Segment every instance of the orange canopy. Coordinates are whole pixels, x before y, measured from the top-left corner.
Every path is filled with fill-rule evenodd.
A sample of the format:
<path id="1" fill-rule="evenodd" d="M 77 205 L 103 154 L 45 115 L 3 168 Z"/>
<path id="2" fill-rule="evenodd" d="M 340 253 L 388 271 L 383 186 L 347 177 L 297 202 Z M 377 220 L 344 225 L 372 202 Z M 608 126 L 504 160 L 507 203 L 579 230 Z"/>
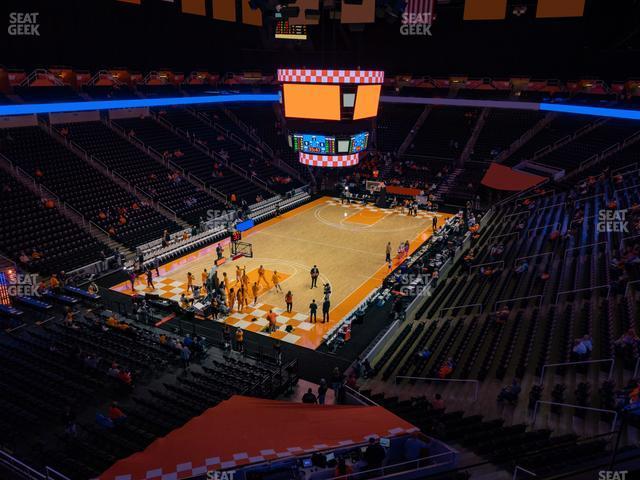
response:
<path id="1" fill-rule="evenodd" d="M 188 422 L 182 427 L 155 441 L 143 451 L 119 461 L 100 476 L 100 480 L 132 480 L 161 479 L 164 474 L 172 478 L 184 478 L 209 472 L 336 447 L 343 447 L 364 442 L 371 436 L 388 437 L 402 435 L 418 429 L 381 407 L 320 405 L 304 404 L 239 396 L 234 396 Z"/>
<path id="2" fill-rule="evenodd" d="M 499 190 L 516 191 L 522 191 L 534 186 L 547 179 L 544 177 L 515 170 L 509 167 L 495 163 L 492 163 L 482 179 L 481 183 L 486 186 Z"/>

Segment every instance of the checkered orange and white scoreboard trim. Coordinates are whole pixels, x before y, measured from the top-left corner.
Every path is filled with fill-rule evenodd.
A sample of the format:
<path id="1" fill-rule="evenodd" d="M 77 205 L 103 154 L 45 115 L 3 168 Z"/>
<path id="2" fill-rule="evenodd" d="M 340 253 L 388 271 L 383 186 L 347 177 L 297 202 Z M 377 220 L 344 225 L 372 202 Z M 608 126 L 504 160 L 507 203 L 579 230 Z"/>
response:
<path id="1" fill-rule="evenodd" d="M 382 84 L 384 80 L 384 71 L 340 70 L 325 70 L 303 69 L 278 69 L 277 73 L 279 82 L 288 83 L 314 83 L 337 84 Z"/>
<path id="2" fill-rule="evenodd" d="M 347 167 L 356 165 L 359 161 L 359 154 L 339 155 L 316 155 L 300 152 L 300 156 L 299 159 L 300 163 L 311 166 L 320 167 Z"/>

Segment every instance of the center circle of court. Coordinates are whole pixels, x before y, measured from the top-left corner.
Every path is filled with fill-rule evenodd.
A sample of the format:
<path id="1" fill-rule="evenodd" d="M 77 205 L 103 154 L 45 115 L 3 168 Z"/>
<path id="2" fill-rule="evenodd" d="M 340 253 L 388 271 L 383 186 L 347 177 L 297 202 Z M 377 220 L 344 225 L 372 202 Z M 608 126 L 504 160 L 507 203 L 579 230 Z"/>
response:
<path id="1" fill-rule="evenodd" d="M 308 265 L 303 264 L 289 260 L 283 259 L 275 258 L 253 257 L 252 259 L 263 265 L 275 265 L 279 267 L 281 265 L 285 265 L 291 267 L 293 270 L 291 277 L 299 273 L 299 268 L 303 270 L 303 272 L 309 272 L 312 267 Z M 330 279 L 325 275 L 321 273 L 319 276 L 320 280 L 324 283 L 331 283 Z M 286 279 L 282 282 L 282 283 L 286 282 Z"/>
<path id="2" fill-rule="evenodd" d="M 359 231 L 365 231 L 380 233 L 385 233 L 412 230 L 416 229 L 415 225 L 411 225 L 403 227 L 393 228 L 375 228 L 375 225 L 368 225 L 364 224 L 360 226 L 355 224 L 349 225 L 331 220 L 324 217 L 321 212 L 328 207 L 338 208 L 341 210 L 345 210 L 349 207 L 344 207 L 329 204 L 320 206 L 314 210 L 314 218 L 325 225 L 342 230 L 347 230 L 356 232 Z M 382 210 L 385 214 L 385 218 L 380 219 L 382 221 L 389 215 L 397 214 L 396 212 L 390 211 Z M 415 219 L 421 223 L 428 224 L 427 219 Z M 355 209 L 356 213 L 364 209 Z"/>

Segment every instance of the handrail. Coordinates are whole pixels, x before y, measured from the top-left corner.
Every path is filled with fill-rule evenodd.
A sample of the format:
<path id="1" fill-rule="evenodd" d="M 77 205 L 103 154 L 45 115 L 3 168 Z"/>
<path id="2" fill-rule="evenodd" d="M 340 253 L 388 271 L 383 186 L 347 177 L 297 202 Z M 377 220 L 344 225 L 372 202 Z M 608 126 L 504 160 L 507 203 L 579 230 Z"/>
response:
<path id="1" fill-rule="evenodd" d="M 173 215 L 176 220 L 178 217 L 177 213 L 173 210 L 167 206 L 163 203 L 162 202 L 158 202 L 158 206 L 166 210 L 172 215 Z"/>
<path id="2" fill-rule="evenodd" d="M 503 216 L 503 218 L 508 218 L 525 214 L 530 215 L 532 211 L 528 210 L 522 210 L 520 211 L 509 214 Z"/>
<path id="3" fill-rule="evenodd" d="M 163 155 L 157 150 L 153 147 L 151 146 L 147 146 L 147 149 L 148 153 L 153 155 L 157 156 L 158 159 L 164 159 Z"/>
<path id="4" fill-rule="evenodd" d="M 458 305 L 454 307 L 440 308 L 442 309 L 438 310 L 438 315 L 440 315 L 440 311 L 441 312 L 449 310 L 457 310 L 461 308 L 476 307 L 480 306 L 480 313 L 482 313 L 482 304 L 480 303 L 470 303 L 466 305 Z"/>
<path id="5" fill-rule="evenodd" d="M 610 297 L 611 287 L 610 285 L 600 285 L 598 286 L 590 287 L 586 288 L 571 290 L 559 292 L 557 293 L 555 302 L 557 305 L 559 297 L 562 295 L 574 293 L 579 293 L 584 291 L 588 291 L 603 288 L 607 288 L 608 290 L 607 297 Z"/>
<path id="6" fill-rule="evenodd" d="M 492 236 L 488 238 L 490 240 L 496 238 L 500 238 L 509 236 L 514 235 L 520 236 L 520 232 L 518 231 L 515 231 L 504 234 Z"/>
<path id="7" fill-rule="evenodd" d="M 205 188 L 206 186 L 206 184 L 200 179 L 195 176 L 194 175 L 192 172 L 189 172 L 188 177 L 193 181 L 197 183 L 202 187 L 200 188 Z"/>
<path id="8" fill-rule="evenodd" d="M 7 469 L 18 473 L 24 475 L 31 480 L 31 479 L 40 480 L 47 480 L 46 476 L 11 455 L 7 452 L 0 448 L 0 464 L 5 465 Z"/>
<path id="9" fill-rule="evenodd" d="M 81 146 L 74 141 L 73 140 L 69 140 L 68 142 L 70 147 L 72 147 L 72 150 L 77 149 L 80 153 L 80 154 L 86 158 L 88 158 L 88 152 Z"/>
<path id="10" fill-rule="evenodd" d="M 637 171 L 638 167 L 638 162 L 634 162 L 634 163 L 623 166 L 616 169 L 611 172 L 612 175 L 616 175 L 618 172 L 622 171 L 623 174 L 628 172 L 627 171 L 631 172 L 636 171 Z M 627 169 L 630 167 L 632 168 L 629 170 L 623 171 L 623 170 Z"/>
<path id="11" fill-rule="evenodd" d="M 181 167 L 172 161 L 168 159 L 167 164 L 167 165 L 176 170 L 181 172 L 184 176 L 185 173 L 185 170 Z"/>
<path id="12" fill-rule="evenodd" d="M 235 163 L 232 163 L 229 165 L 244 175 L 245 177 L 249 175 L 248 174 L 246 170 L 239 166 Z"/>
<path id="13" fill-rule="evenodd" d="M 71 210 L 71 212 L 72 212 L 82 220 L 83 225 L 86 225 L 87 220 L 86 220 L 85 216 L 78 211 L 73 207 L 67 203 L 66 202 L 63 204 L 65 209 Z"/>
<path id="14" fill-rule="evenodd" d="M 415 460 L 411 460 L 382 466 L 375 468 L 359 471 L 355 474 L 353 473 L 337 476 L 329 477 L 328 480 L 348 480 L 354 478 L 368 478 L 374 480 L 384 478 L 388 478 L 395 473 L 398 474 L 404 474 L 408 472 L 416 472 L 420 470 L 425 470 L 431 468 L 438 467 L 443 463 L 433 463 L 430 459 L 447 456 L 453 456 L 454 458 L 458 451 L 452 450 L 450 451 Z M 413 464 L 417 464 L 415 468 L 408 469 L 404 469 L 398 472 L 397 469 L 403 465 Z M 390 473 L 385 473 L 385 469 L 394 471 Z M 424 465 L 420 466 L 421 462 Z"/>
<path id="15" fill-rule="evenodd" d="M 257 174 L 252 174 L 250 178 L 251 180 L 252 181 L 260 184 L 264 186 L 265 189 L 269 189 L 268 184 L 257 176 Z"/>
<path id="16" fill-rule="evenodd" d="M 134 186 L 134 190 L 136 193 L 141 195 L 145 197 L 150 201 L 153 201 L 153 197 L 148 193 L 141 188 L 137 186 Z"/>
<path id="17" fill-rule="evenodd" d="M 471 271 L 474 268 L 479 268 L 487 265 L 502 264 L 504 269 L 504 264 L 506 263 L 502 260 L 499 261 L 489 262 L 477 265 L 475 265 L 471 266 L 469 270 Z"/>
<path id="18" fill-rule="evenodd" d="M 627 145 L 631 143 L 635 143 L 640 137 L 640 131 L 638 131 L 633 134 L 632 134 L 623 140 L 622 145 L 623 148 L 627 147 Z"/>
<path id="19" fill-rule="evenodd" d="M 364 395 L 360 392 L 352 388 L 345 384 L 343 384 L 343 388 L 350 394 L 357 397 L 364 399 L 364 403 L 365 403 L 372 406 L 380 406 L 380 405 L 368 397 Z"/>
<path id="20" fill-rule="evenodd" d="M 115 177 L 117 177 L 131 187 L 132 187 L 135 189 L 139 188 L 138 187 L 133 185 L 123 176 L 119 173 L 114 170 L 112 173 Z"/>
<path id="21" fill-rule="evenodd" d="M 588 247 L 598 246 L 603 244 L 608 245 L 609 241 L 604 241 L 600 242 L 596 242 L 588 244 L 570 248 L 565 251 L 565 258 L 566 256 L 566 252 L 577 250 L 584 248 L 590 248 Z"/>
<path id="22" fill-rule="evenodd" d="M 125 135 L 126 133 L 123 127 L 116 122 L 112 120 L 108 120 L 108 125 L 122 135 Z"/>
<path id="23" fill-rule="evenodd" d="M 93 155 L 91 155 L 87 157 L 88 160 L 96 163 L 102 167 L 107 173 L 111 174 L 112 170 L 100 159 Z"/>
<path id="24" fill-rule="evenodd" d="M 534 410 L 532 422 L 532 426 L 534 426 L 536 422 L 538 410 L 538 405 L 541 404 L 561 406 L 568 407 L 590 411 L 613 413 L 614 417 L 611 426 L 610 433 L 614 431 L 618 416 L 618 412 L 614 410 L 603 409 L 565 403 L 544 401 L 542 400 L 538 400 L 535 405 Z"/>
<path id="25" fill-rule="evenodd" d="M 593 364 L 598 363 L 611 362 L 608 379 L 612 377 L 615 364 L 615 358 L 610 359 L 588 360 L 584 361 L 570 362 L 564 362 L 551 364 L 547 364 L 543 365 L 541 372 L 540 381 L 539 385 L 543 385 L 545 371 L 547 367 L 565 366 L 576 365 L 580 365 Z"/>
<path id="26" fill-rule="evenodd" d="M 395 383 L 397 384 L 399 379 L 419 380 L 432 381 L 446 382 L 457 383 L 473 383 L 475 384 L 473 401 L 477 401 L 478 397 L 479 387 L 480 382 L 478 380 L 460 379 L 444 379 L 432 377 L 424 377 L 402 376 L 395 376 Z"/>
<path id="27" fill-rule="evenodd" d="M 626 285 L 625 292 L 625 296 L 627 296 L 629 291 L 629 286 L 632 284 L 640 283 L 640 280 L 633 280 L 635 281 L 628 282 Z"/>
<path id="28" fill-rule="evenodd" d="M 89 227 L 90 231 L 93 225 L 93 228 L 96 228 L 108 237 L 111 238 L 111 237 L 108 232 L 107 232 L 93 221 L 91 219 L 89 222 Z"/>
<path id="29" fill-rule="evenodd" d="M 529 256 L 519 257 L 514 260 L 514 265 L 520 260 L 528 259 L 533 258 L 550 255 L 553 257 L 555 253 L 553 251 L 549 251 L 551 252 L 548 252 L 532 255 Z"/>
<path id="30" fill-rule="evenodd" d="M 517 480 L 519 470 L 531 476 L 536 477 L 537 477 L 537 474 L 524 468 L 517 465 L 516 465 L 514 469 L 514 473 L 512 479 L 513 480 Z"/>
<path id="31" fill-rule="evenodd" d="M 55 200 L 57 204 L 61 204 L 58 196 L 50 190 L 42 185 L 43 184 L 39 184 L 39 189 L 41 193 L 45 193 L 48 197 L 53 199 Z"/>
<path id="32" fill-rule="evenodd" d="M 540 298 L 539 305 L 537 306 L 541 307 L 542 302 L 543 298 L 543 295 L 532 295 L 530 296 L 526 296 L 509 299 L 499 300 L 501 301 L 496 301 L 494 306 L 494 310 L 497 310 L 497 305 L 502 303 L 515 302 L 522 300 L 536 298 Z"/>
<path id="33" fill-rule="evenodd" d="M 559 222 L 555 222 L 552 224 L 548 224 L 538 227 L 525 230 L 528 232 L 531 232 L 543 229 L 550 227 L 556 227 L 561 226 L 561 223 Z"/>

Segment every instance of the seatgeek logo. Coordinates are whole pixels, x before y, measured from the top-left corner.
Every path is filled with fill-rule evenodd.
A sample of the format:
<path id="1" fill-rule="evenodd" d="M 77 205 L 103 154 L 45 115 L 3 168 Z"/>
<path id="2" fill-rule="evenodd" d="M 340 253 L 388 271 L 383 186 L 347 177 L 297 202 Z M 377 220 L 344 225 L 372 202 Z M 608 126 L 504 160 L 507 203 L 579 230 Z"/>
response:
<path id="1" fill-rule="evenodd" d="M 627 220 L 627 210 L 609 210 L 602 209 L 598 213 L 597 231 L 601 233 L 604 232 L 608 232 L 629 233 L 629 223 Z"/>
<path id="2" fill-rule="evenodd" d="M 404 36 L 432 36 L 431 29 L 431 13 L 408 13 L 406 12 L 402 14 L 402 20 L 400 28 L 400 34 Z"/>
<path id="3" fill-rule="evenodd" d="M 37 274 L 21 274 L 17 273 L 10 278 L 10 282 L 7 287 L 7 291 L 10 296 L 33 296 L 37 297 L 41 295 L 39 288 L 39 282 Z"/>
<path id="4" fill-rule="evenodd" d="M 39 27 L 40 29 L 39 18 L 39 12 L 10 12 L 9 17 L 8 34 L 11 36 L 40 36 Z"/>

